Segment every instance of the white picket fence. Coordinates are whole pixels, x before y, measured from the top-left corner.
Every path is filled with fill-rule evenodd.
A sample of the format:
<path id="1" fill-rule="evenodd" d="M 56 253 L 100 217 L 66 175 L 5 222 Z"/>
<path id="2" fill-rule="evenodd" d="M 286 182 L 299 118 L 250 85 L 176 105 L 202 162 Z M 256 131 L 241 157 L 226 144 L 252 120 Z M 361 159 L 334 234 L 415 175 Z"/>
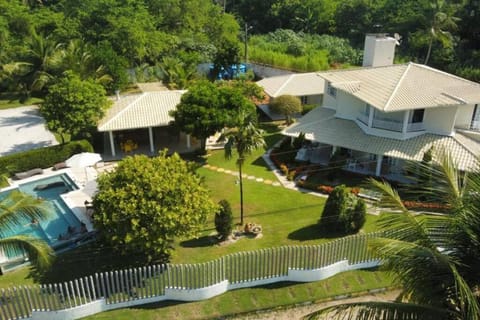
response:
<path id="1" fill-rule="evenodd" d="M 284 281 L 308 282 L 321 280 L 344 271 L 378 266 L 379 262 L 367 249 L 367 239 L 378 236 L 373 234 L 341 238 L 325 244 L 305 246 L 288 246 L 231 254 L 209 262 L 194 264 L 165 264 L 100 273 L 64 283 L 14 287 L 0 290 L 0 315 L 2 319 L 74 319 L 109 310 L 167 300 L 192 301 L 207 299 L 230 290 Z"/>

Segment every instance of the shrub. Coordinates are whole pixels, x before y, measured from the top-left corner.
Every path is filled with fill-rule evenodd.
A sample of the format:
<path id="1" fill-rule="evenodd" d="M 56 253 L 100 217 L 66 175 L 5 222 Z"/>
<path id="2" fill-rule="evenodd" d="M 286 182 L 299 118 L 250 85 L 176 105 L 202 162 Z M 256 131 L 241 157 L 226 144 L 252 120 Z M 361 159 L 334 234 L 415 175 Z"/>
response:
<path id="1" fill-rule="evenodd" d="M 321 231 L 328 232 L 335 232 L 350 233 L 357 232 L 363 225 L 365 221 L 366 206 L 363 200 L 360 200 L 343 185 L 341 185 L 334 188 L 331 192 L 324 207 L 319 223 Z"/>
<path id="2" fill-rule="evenodd" d="M 284 175 L 288 175 L 288 170 L 289 172 L 287 165 L 283 164 L 280 165 L 280 170 Z"/>
<path id="3" fill-rule="evenodd" d="M 306 104 L 302 106 L 302 109 L 301 114 L 304 115 L 306 114 L 315 108 L 318 105 L 310 104 Z"/>
<path id="4" fill-rule="evenodd" d="M 297 170 L 292 170 L 288 172 L 287 176 L 287 180 L 292 181 L 293 181 L 297 172 L 295 171 Z"/>
<path id="5" fill-rule="evenodd" d="M 64 144 L 49 147 L 45 147 L 26 151 L 0 157 L 0 173 L 11 175 L 15 173 L 29 170 L 35 168 L 45 168 L 53 166 L 56 163 L 64 161 L 74 154 L 82 152 L 93 152 L 93 148 L 89 142 L 85 140 L 80 140 L 78 141 L 74 141 Z"/>
<path id="6" fill-rule="evenodd" d="M 226 239 L 231 233 L 233 228 L 233 216 L 232 212 L 231 207 L 228 201 L 224 199 L 219 202 L 220 207 L 218 212 L 215 215 L 215 226 L 216 230 L 222 239 Z"/>

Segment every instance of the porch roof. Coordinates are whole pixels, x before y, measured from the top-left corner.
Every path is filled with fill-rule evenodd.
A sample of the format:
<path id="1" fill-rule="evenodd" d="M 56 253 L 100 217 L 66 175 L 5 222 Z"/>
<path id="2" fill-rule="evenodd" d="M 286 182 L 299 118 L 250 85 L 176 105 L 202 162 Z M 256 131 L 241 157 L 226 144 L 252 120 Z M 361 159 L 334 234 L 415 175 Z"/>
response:
<path id="1" fill-rule="evenodd" d="M 144 92 L 140 94 L 125 96 L 115 102 L 106 113 L 104 117 L 99 123 L 97 127 L 98 131 L 102 132 L 144 128 L 152 127 L 165 126 L 174 119 L 169 115 L 169 111 L 174 110 L 179 103 L 182 95 L 187 91 L 181 90 L 175 91 Z"/>
<path id="2" fill-rule="evenodd" d="M 432 146 L 437 149 L 443 149 L 448 151 L 459 168 L 461 170 L 469 171 L 478 167 L 477 157 L 480 156 L 480 151 L 479 144 L 463 135 L 457 133 L 454 137 L 437 135 L 428 133 L 412 138 L 405 140 L 400 140 L 370 135 L 366 134 L 354 121 L 341 119 L 334 117 L 336 111 L 322 107 L 317 107 L 300 119 L 293 125 L 283 130 L 283 134 L 290 136 L 297 136 L 301 133 L 305 133 L 307 139 L 322 143 L 374 154 L 415 161 L 422 161 L 424 153 L 429 150 Z"/>
<path id="3" fill-rule="evenodd" d="M 427 66 L 411 63 L 386 66 L 332 71 L 319 73 L 319 76 L 330 82 L 333 87 L 348 93 L 382 111 L 390 112 L 413 109 L 419 109 L 454 105 L 475 104 L 480 102 L 480 84 L 462 78 Z"/>

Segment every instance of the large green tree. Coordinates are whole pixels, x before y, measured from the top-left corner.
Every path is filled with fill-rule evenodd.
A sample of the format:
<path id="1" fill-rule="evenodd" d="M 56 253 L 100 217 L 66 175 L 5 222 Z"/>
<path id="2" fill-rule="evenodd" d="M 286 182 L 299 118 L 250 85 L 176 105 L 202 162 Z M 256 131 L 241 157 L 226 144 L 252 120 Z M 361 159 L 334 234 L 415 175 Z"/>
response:
<path id="1" fill-rule="evenodd" d="M 371 184 L 383 194 L 381 201 L 382 206 L 395 209 L 398 213 L 381 216 L 379 228 L 385 232 L 385 237 L 369 241 L 369 249 L 382 260 L 382 268 L 390 272 L 403 290 L 397 302 L 363 302 L 342 305 L 322 310 L 309 316 L 309 319 L 350 319 L 349 315 L 356 315 L 354 319 L 480 319 L 480 311 L 478 291 L 480 275 L 480 241 L 480 217 L 478 213 L 480 209 L 480 179 L 478 173 L 468 174 L 458 171 L 450 156 L 442 152 L 435 152 L 436 166 L 421 167 L 420 171 L 430 176 L 434 187 L 427 187 L 422 191 L 429 197 L 435 195 L 447 211 L 447 215 L 418 215 L 407 210 L 397 192 L 387 183 L 371 180 Z M 417 188 L 416 193 L 423 192 Z"/>
<path id="2" fill-rule="evenodd" d="M 105 94 L 105 89 L 100 85 L 91 80 L 81 80 L 78 75 L 71 73 L 67 73 L 58 83 L 50 87 L 49 92 L 40 108 L 42 114 L 46 121 L 48 129 L 53 131 L 61 135 L 63 144 L 65 133 L 75 137 L 90 133 L 94 130 L 98 122 L 103 116 L 110 103 Z"/>
<path id="3" fill-rule="evenodd" d="M 53 251 L 49 245 L 43 240 L 29 235 L 22 234 L 12 235 L 12 230 L 17 230 L 19 225 L 26 225 L 31 223 L 31 221 L 39 221 L 48 216 L 48 208 L 43 200 L 40 200 L 18 191 L 12 191 L 5 197 L 0 200 L 0 248 L 7 250 L 11 249 L 16 250 L 21 250 L 25 251 L 30 260 L 39 268 L 46 268 L 51 264 L 53 257 Z M 32 228 L 38 227 L 32 223 Z"/>
<path id="4" fill-rule="evenodd" d="M 267 146 L 264 139 L 264 132 L 257 127 L 256 113 L 246 113 L 243 111 L 238 114 L 235 127 L 227 129 L 222 135 L 220 139 L 225 139 L 226 141 L 224 149 L 226 159 L 230 159 L 236 150 L 237 158 L 237 165 L 239 169 L 239 177 L 238 175 L 240 191 L 240 224 L 243 225 L 244 219 L 243 196 L 243 178 L 242 169 L 246 156 L 252 153 L 256 149 Z"/>
<path id="5" fill-rule="evenodd" d="M 226 127 L 232 127 L 236 125 L 237 115 L 241 112 L 250 113 L 255 110 L 254 104 L 245 97 L 242 91 L 234 87 L 219 85 L 206 81 L 200 81 L 190 87 L 187 93 L 182 96 L 180 104 L 177 107 L 171 114 L 174 118 L 174 123 L 177 128 L 201 140 L 201 150 L 205 151 L 206 143 L 206 139 Z"/>
<path id="6" fill-rule="evenodd" d="M 128 254 L 144 255 L 148 262 L 163 262 L 170 255 L 174 239 L 196 235 L 200 228 L 206 221 L 207 217 L 213 217 L 218 208 L 210 198 L 209 192 L 204 186 L 201 178 L 195 174 L 193 164 L 185 162 L 176 153 L 168 158 L 165 151 L 153 159 L 143 155 L 125 158 L 119 164 L 118 168 L 113 172 L 100 176 L 98 180 L 99 191 L 94 198 L 93 203 L 95 209 L 94 222 L 95 226 L 107 242 L 120 252 Z"/>
<path id="7" fill-rule="evenodd" d="M 272 111 L 283 115 L 286 117 L 286 121 L 288 125 L 292 123 L 291 116 L 296 113 L 300 113 L 302 110 L 301 100 L 297 97 L 292 95 L 282 95 L 275 98 L 270 102 L 269 107 Z"/>

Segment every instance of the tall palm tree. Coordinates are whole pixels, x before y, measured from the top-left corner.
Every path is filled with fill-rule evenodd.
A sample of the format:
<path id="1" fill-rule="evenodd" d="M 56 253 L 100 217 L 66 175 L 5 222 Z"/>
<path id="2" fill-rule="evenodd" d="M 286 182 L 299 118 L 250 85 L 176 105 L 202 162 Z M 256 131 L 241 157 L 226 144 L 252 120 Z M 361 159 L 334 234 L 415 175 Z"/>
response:
<path id="1" fill-rule="evenodd" d="M 451 8 L 447 8 L 446 1 L 444 0 L 434 0 L 431 4 L 433 11 L 433 15 L 430 22 L 431 22 L 428 28 L 428 34 L 429 40 L 428 45 L 428 49 L 424 64 L 427 65 L 431 54 L 433 43 L 435 41 L 439 41 L 445 47 L 450 47 L 453 41 L 453 37 L 450 31 L 454 31 L 457 30 L 457 23 L 460 19 L 453 16 L 451 12 Z"/>
<path id="2" fill-rule="evenodd" d="M 226 141 L 224 149 L 226 158 L 229 159 L 233 156 L 233 150 L 236 150 L 238 156 L 237 161 L 237 165 L 239 169 L 240 204 L 240 223 L 242 226 L 244 221 L 243 198 L 243 181 L 242 168 L 246 156 L 250 154 L 255 150 L 266 145 L 265 141 L 263 137 L 264 131 L 258 128 L 255 113 L 247 113 L 241 111 L 238 116 L 237 127 L 226 129 L 219 140 Z"/>
<path id="3" fill-rule="evenodd" d="M 372 240 L 369 244 L 369 249 L 375 251 L 383 263 L 382 267 L 391 272 L 396 280 L 402 285 L 403 290 L 398 302 L 368 302 L 348 304 L 321 310 L 306 317 L 310 319 L 471 319 L 476 320 L 480 319 L 480 312 L 478 288 L 480 281 L 480 258 L 478 254 L 480 250 L 480 179 L 478 173 L 470 174 L 459 172 L 447 152 L 435 152 L 435 158 L 439 166 L 421 166 L 419 176 L 428 175 L 433 182 L 434 188 L 424 186 L 423 193 L 432 198 L 434 192 L 437 199 L 441 199 L 449 212 L 444 215 L 415 215 L 407 210 L 397 192 L 387 183 L 373 180 L 369 182 L 382 193 L 382 205 L 400 211 L 400 213 L 381 217 L 379 228 L 387 233 L 388 237 Z"/>
<path id="4" fill-rule="evenodd" d="M 53 251 L 49 245 L 43 240 L 29 235 L 12 235 L 19 225 L 32 222 L 32 227 L 39 220 L 48 216 L 48 208 L 43 200 L 36 199 L 26 194 L 17 191 L 13 191 L 0 200 L 0 248 L 7 250 L 12 249 L 25 251 L 31 262 L 40 268 L 44 268 L 50 265 L 53 257 Z"/>

